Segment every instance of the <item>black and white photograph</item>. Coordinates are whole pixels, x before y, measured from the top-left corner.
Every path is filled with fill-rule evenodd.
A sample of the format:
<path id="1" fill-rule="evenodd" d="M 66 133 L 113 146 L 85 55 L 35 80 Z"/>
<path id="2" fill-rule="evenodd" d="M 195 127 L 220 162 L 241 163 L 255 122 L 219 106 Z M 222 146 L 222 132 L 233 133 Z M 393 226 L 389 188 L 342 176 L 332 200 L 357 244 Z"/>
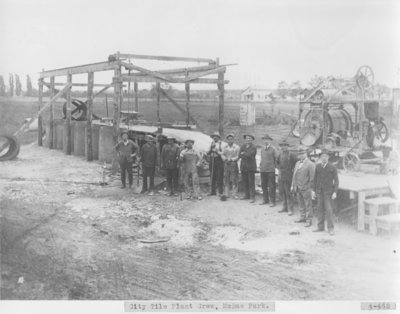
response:
<path id="1" fill-rule="evenodd" d="M 367 311 L 400 312 L 400 2 L 395 0 L 97 0 L 0 0 L 0 313 L 239 312 L 314 313 L 361 313 Z"/>

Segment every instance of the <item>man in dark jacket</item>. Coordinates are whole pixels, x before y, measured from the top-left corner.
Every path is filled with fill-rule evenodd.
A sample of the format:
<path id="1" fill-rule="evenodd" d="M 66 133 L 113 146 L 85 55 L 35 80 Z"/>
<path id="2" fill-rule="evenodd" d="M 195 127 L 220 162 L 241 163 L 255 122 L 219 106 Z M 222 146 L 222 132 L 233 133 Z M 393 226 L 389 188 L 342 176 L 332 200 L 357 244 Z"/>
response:
<path id="1" fill-rule="evenodd" d="M 156 140 L 153 136 L 147 135 L 145 138 L 146 142 L 143 146 L 140 153 L 140 158 L 142 165 L 143 180 L 143 184 L 141 193 L 145 193 L 148 189 L 147 178 L 149 178 L 150 184 L 149 191 L 149 195 L 154 195 L 154 181 L 155 169 L 157 165 L 158 161 L 158 154 L 156 144 L 155 145 Z"/>
<path id="2" fill-rule="evenodd" d="M 243 185 L 245 194 L 243 198 L 243 200 L 247 199 L 251 199 L 251 203 L 255 203 L 255 173 L 257 169 L 256 162 L 256 157 L 257 149 L 253 142 L 255 138 L 251 135 L 244 135 L 245 143 L 241 147 L 239 153 L 239 158 L 241 158 L 240 170 L 241 170 Z"/>
<path id="3" fill-rule="evenodd" d="M 128 179 L 130 189 L 132 186 L 133 180 L 132 167 L 134 159 L 138 151 L 138 147 L 132 140 L 128 139 L 128 133 L 124 130 L 121 135 L 122 139 L 114 148 L 118 152 L 120 168 L 121 170 L 121 174 L 122 188 L 126 188 L 126 172 L 128 172 Z"/>
<path id="4" fill-rule="evenodd" d="M 211 191 L 209 195 L 216 195 L 217 188 L 220 197 L 223 193 L 223 184 L 224 164 L 222 158 L 222 152 L 224 146 L 218 133 L 214 133 L 210 136 L 213 140 L 210 146 L 208 153 L 210 160 L 210 166 L 211 186 Z"/>
<path id="5" fill-rule="evenodd" d="M 317 196 L 318 218 L 318 228 L 313 232 L 319 232 L 324 231 L 325 227 L 325 220 L 326 218 L 328 231 L 330 235 L 334 235 L 333 214 L 333 209 L 332 200 L 337 198 L 336 197 L 339 184 L 337 169 L 333 164 L 329 163 L 329 151 L 323 149 L 319 157 L 321 162 L 317 164 L 315 172 L 313 192 L 313 197 Z"/>
<path id="6" fill-rule="evenodd" d="M 289 216 L 293 215 L 293 202 L 290 191 L 292 182 L 294 168 L 297 161 L 297 156 L 289 151 L 289 144 L 285 139 L 278 144 L 281 148 L 281 152 L 278 157 L 277 161 L 279 172 L 279 180 L 278 178 L 279 185 L 279 189 L 281 196 L 283 200 L 283 208 L 278 212 L 288 212 Z"/>
<path id="7" fill-rule="evenodd" d="M 260 174 L 261 172 L 261 184 L 263 192 L 263 202 L 259 205 L 268 204 L 271 198 L 271 203 L 270 207 L 276 206 L 276 188 L 275 173 L 275 169 L 277 165 L 277 152 L 275 148 L 270 143 L 274 140 L 267 134 L 262 138 L 265 142 L 265 147 L 261 151 Z"/>
<path id="8" fill-rule="evenodd" d="M 163 145 L 161 156 L 161 168 L 166 170 L 167 184 L 170 192 L 169 194 L 170 196 L 175 195 L 175 193 L 178 189 L 178 166 L 180 150 L 178 146 L 175 142 L 175 138 L 171 137 L 167 137 L 167 143 Z"/>

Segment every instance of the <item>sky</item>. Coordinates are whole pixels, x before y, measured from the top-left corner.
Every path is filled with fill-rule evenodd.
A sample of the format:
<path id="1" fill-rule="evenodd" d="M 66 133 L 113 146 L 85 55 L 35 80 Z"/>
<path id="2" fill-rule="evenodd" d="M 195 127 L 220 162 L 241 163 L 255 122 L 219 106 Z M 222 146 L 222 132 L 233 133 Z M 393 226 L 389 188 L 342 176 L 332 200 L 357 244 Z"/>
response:
<path id="1" fill-rule="evenodd" d="M 139 54 L 214 58 L 219 57 L 222 64 L 238 64 L 227 69 L 226 77 L 230 82 L 226 88 L 243 89 L 251 85 L 261 85 L 276 89 L 279 81 L 284 80 L 289 83 L 300 80 L 304 88 L 313 75 L 350 77 L 354 76 L 358 68 L 365 64 L 371 66 L 375 74 L 375 81 L 393 87 L 400 87 L 400 0 L 310 0 L 303 1 L 235 0 L 71 0 L 0 0 L 0 73 L 8 81 L 8 73 L 16 73 L 23 77 L 28 74 L 36 81 L 41 69 L 52 69 L 107 60 L 108 55 L 117 52 Z M 136 63 L 153 68 L 179 67 L 182 65 L 165 62 L 159 66 L 152 63 Z M 109 77 L 103 74 L 95 76 L 96 83 L 109 83 Z"/>

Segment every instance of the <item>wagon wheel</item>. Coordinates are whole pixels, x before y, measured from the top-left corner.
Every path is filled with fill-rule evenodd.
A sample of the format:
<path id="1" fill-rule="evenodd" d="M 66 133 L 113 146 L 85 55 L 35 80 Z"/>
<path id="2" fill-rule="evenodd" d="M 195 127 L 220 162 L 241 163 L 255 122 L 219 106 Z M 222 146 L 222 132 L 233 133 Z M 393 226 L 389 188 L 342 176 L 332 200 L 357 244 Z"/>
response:
<path id="1" fill-rule="evenodd" d="M 379 122 L 381 123 L 376 124 L 374 128 L 374 133 L 375 137 L 381 141 L 383 143 L 387 141 L 389 137 L 389 132 L 387 127 L 385 123 L 383 122 Z"/>
<path id="2" fill-rule="evenodd" d="M 359 171 L 360 169 L 361 161 L 357 154 L 356 154 L 353 152 L 348 152 L 343 158 L 342 162 L 343 168 L 347 171 Z"/>
<path id="3" fill-rule="evenodd" d="M 372 86 L 374 82 L 374 73 L 371 67 L 364 65 L 365 66 L 361 66 L 358 70 L 355 78 L 358 86 L 363 89 L 370 89 Z"/>
<path id="4" fill-rule="evenodd" d="M 75 99 L 71 102 L 73 109 L 72 107 L 71 115 L 71 119 L 74 120 L 78 121 L 82 121 L 86 120 L 87 114 L 87 109 L 86 102 L 76 99 Z M 65 117 L 66 119 L 67 103 L 64 103 L 63 108 L 64 119 Z"/>

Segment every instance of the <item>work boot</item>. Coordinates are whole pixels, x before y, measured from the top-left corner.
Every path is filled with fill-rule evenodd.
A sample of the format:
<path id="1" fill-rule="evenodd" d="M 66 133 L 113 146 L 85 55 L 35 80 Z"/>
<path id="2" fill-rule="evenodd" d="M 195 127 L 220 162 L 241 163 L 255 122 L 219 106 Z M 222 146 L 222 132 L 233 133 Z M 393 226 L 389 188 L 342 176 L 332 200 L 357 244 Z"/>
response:
<path id="1" fill-rule="evenodd" d="M 240 200 L 247 200 L 251 198 L 247 196 L 246 196 L 242 197 L 241 196 Z"/>
<path id="2" fill-rule="evenodd" d="M 307 221 L 304 219 L 300 219 L 293 222 L 297 223 L 304 223 Z"/>
<path id="3" fill-rule="evenodd" d="M 126 187 L 127 186 L 123 185 L 122 184 L 121 189 L 125 189 Z"/>
<path id="4" fill-rule="evenodd" d="M 293 211 L 289 211 L 288 214 L 288 216 L 292 216 L 294 214 Z"/>
<path id="5" fill-rule="evenodd" d="M 269 204 L 269 203 L 268 199 L 267 201 L 264 200 L 260 203 L 258 204 L 261 205 Z"/>
<path id="6" fill-rule="evenodd" d="M 286 208 L 282 208 L 282 209 L 277 212 L 280 213 L 288 212 L 288 209 Z"/>
<path id="7" fill-rule="evenodd" d="M 250 201 L 250 203 L 255 203 L 255 199 L 253 197 Z"/>
<path id="8" fill-rule="evenodd" d="M 271 208 L 276 206 L 276 203 L 274 202 L 268 206 L 271 207 Z"/>
<path id="9" fill-rule="evenodd" d="M 311 221 L 307 221 L 307 224 L 306 222 L 305 227 L 307 227 L 307 228 L 312 226 L 312 222 Z"/>
<path id="10" fill-rule="evenodd" d="M 312 232 L 324 232 L 324 229 L 318 229 L 320 228 L 312 230 Z"/>
<path id="11" fill-rule="evenodd" d="M 147 190 L 142 189 L 140 193 L 141 194 L 143 194 L 147 192 Z"/>

